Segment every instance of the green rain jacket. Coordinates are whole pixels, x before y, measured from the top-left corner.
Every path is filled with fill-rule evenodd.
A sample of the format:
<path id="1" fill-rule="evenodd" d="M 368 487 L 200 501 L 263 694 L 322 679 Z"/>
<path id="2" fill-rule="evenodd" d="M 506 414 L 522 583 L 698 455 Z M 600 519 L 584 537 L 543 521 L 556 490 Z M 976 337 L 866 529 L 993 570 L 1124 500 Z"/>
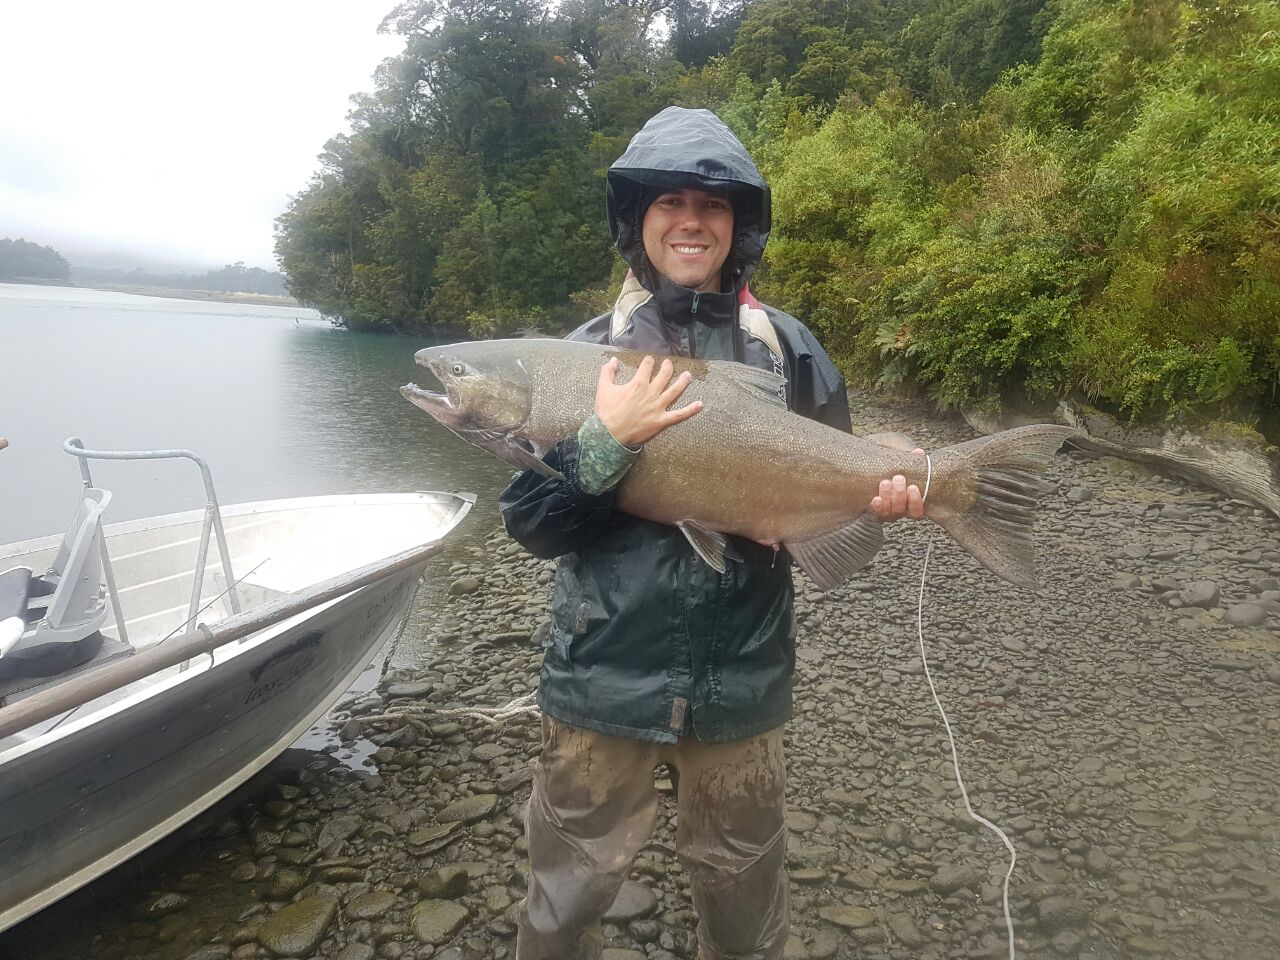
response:
<path id="1" fill-rule="evenodd" d="M 550 479 L 530 471 L 518 474 L 501 498 L 502 515 L 510 535 L 538 557 L 559 558 L 539 691 L 542 711 L 570 724 L 647 741 L 670 742 L 685 734 L 713 743 L 743 739 L 777 727 L 790 717 L 794 665 L 793 592 L 788 555 L 737 537 L 729 539 L 740 558 L 719 575 L 699 558 L 678 529 L 614 510 L 615 490 L 592 495 L 577 485 L 578 442 L 573 436 L 558 443 L 544 458 L 566 478 Z M 657 354 L 735 360 L 779 372 L 787 379 L 786 400 L 791 410 L 848 432 L 851 426 L 843 379 L 812 334 L 795 318 L 756 302 L 745 285 L 763 251 L 769 228 L 769 189 L 742 145 L 713 113 L 671 107 L 648 122 L 609 172 L 609 211 L 613 237 L 633 270 L 612 311 L 575 330 L 567 339 L 614 344 Z M 672 284 L 649 266 L 642 250 L 640 224 L 647 202 L 663 190 L 683 186 L 729 195 L 735 209 L 735 235 L 722 293 L 699 293 Z"/>

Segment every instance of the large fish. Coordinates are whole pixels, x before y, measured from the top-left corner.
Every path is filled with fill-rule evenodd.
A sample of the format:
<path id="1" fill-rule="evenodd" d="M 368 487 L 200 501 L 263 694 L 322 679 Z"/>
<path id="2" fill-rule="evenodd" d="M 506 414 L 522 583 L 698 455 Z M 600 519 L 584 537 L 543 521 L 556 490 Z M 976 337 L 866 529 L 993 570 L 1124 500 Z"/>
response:
<path id="1" fill-rule="evenodd" d="M 991 571 L 1020 586 L 1035 586 L 1031 533 L 1038 476 L 1073 430 L 1055 425 L 1027 426 L 931 451 L 931 468 L 925 457 L 881 446 L 792 413 L 783 401 L 784 378 L 737 362 L 672 357 L 676 375 L 688 370 L 693 379 L 676 406 L 701 399 L 705 409 L 650 440 L 617 489 L 617 507 L 637 516 L 678 526 L 704 560 L 721 572 L 734 552 L 725 535 L 784 545 L 797 564 L 824 590 L 837 587 L 871 559 L 882 544 L 882 524 L 868 508 L 881 479 L 900 473 L 923 490 L 928 480 L 926 514 Z M 555 442 L 575 434 L 593 410 L 600 368 L 610 356 L 620 359 L 617 383 L 628 381 L 646 354 L 602 345 L 550 339 L 523 339 L 463 343 L 420 350 L 414 358 L 441 382 L 443 393 L 408 384 L 401 394 L 459 436 L 516 467 L 559 477 L 541 458 Z"/>

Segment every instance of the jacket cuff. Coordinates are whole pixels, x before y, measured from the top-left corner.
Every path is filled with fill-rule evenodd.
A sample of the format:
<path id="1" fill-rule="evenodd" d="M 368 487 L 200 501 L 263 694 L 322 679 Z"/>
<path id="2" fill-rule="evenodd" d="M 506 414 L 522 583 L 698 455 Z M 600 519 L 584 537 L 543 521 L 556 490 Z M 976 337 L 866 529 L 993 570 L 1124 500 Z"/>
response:
<path id="1" fill-rule="evenodd" d="M 576 480 L 578 487 L 587 494 L 596 495 L 612 489 L 618 484 L 642 451 L 642 447 L 631 448 L 619 442 L 594 412 L 581 427 L 578 434 L 578 457 Z"/>

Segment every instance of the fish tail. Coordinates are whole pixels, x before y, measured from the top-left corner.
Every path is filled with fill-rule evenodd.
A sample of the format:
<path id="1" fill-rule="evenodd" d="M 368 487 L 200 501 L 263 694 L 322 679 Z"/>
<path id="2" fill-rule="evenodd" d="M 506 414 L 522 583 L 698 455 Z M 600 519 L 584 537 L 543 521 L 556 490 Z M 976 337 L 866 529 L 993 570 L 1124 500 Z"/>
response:
<path id="1" fill-rule="evenodd" d="M 928 516 L 942 526 L 956 542 L 992 572 L 1013 584 L 1034 590 L 1038 585 L 1034 567 L 1032 532 L 1039 481 L 1058 449 L 1077 432 L 1067 427 L 1045 424 L 1025 426 L 943 448 L 932 454 L 934 491 L 928 497 Z"/>

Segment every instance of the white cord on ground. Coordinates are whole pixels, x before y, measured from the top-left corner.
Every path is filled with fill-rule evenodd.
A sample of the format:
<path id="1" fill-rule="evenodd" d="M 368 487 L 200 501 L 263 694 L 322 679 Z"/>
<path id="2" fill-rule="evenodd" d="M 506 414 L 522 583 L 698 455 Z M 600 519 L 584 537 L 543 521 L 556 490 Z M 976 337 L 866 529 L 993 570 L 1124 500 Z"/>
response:
<path id="1" fill-rule="evenodd" d="M 370 715 L 368 719 L 377 722 L 396 720 L 411 720 L 422 721 L 426 719 L 428 714 L 432 717 L 454 717 L 468 719 L 476 719 L 495 725 L 499 725 L 518 716 L 527 714 L 536 715 L 540 712 L 537 703 L 537 692 L 533 691 L 497 707 L 470 707 L 440 708 L 425 706 L 408 710 L 399 710 Z"/>
<path id="2" fill-rule="evenodd" d="M 1015 938 L 1009 903 L 1009 883 L 1016 865 L 1017 855 L 1015 847 L 1005 832 L 997 825 L 974 811 L 962 777 L 957 747 L 951 726 L 938 694 L 928 666 L 927 654 L 923 631 L 923 618 L 924 596 L 928 567 L 933 544 L 932 532 L 930 533 L 923 565 L 918 601 L 917 626 L 920 653 L 924 673 L 935 704 L 944 725 L 949 742 L 955 779 L 969 817 L 995 834 L 1009 852 L 1010 859 L 1003 883 L 1003 909 L 1008 941 L 1008 960 L 1015 960 Z M 932 473 L 931 460 L 926 454 L 928 471 L 922 500 L 927 498 Z"/>

